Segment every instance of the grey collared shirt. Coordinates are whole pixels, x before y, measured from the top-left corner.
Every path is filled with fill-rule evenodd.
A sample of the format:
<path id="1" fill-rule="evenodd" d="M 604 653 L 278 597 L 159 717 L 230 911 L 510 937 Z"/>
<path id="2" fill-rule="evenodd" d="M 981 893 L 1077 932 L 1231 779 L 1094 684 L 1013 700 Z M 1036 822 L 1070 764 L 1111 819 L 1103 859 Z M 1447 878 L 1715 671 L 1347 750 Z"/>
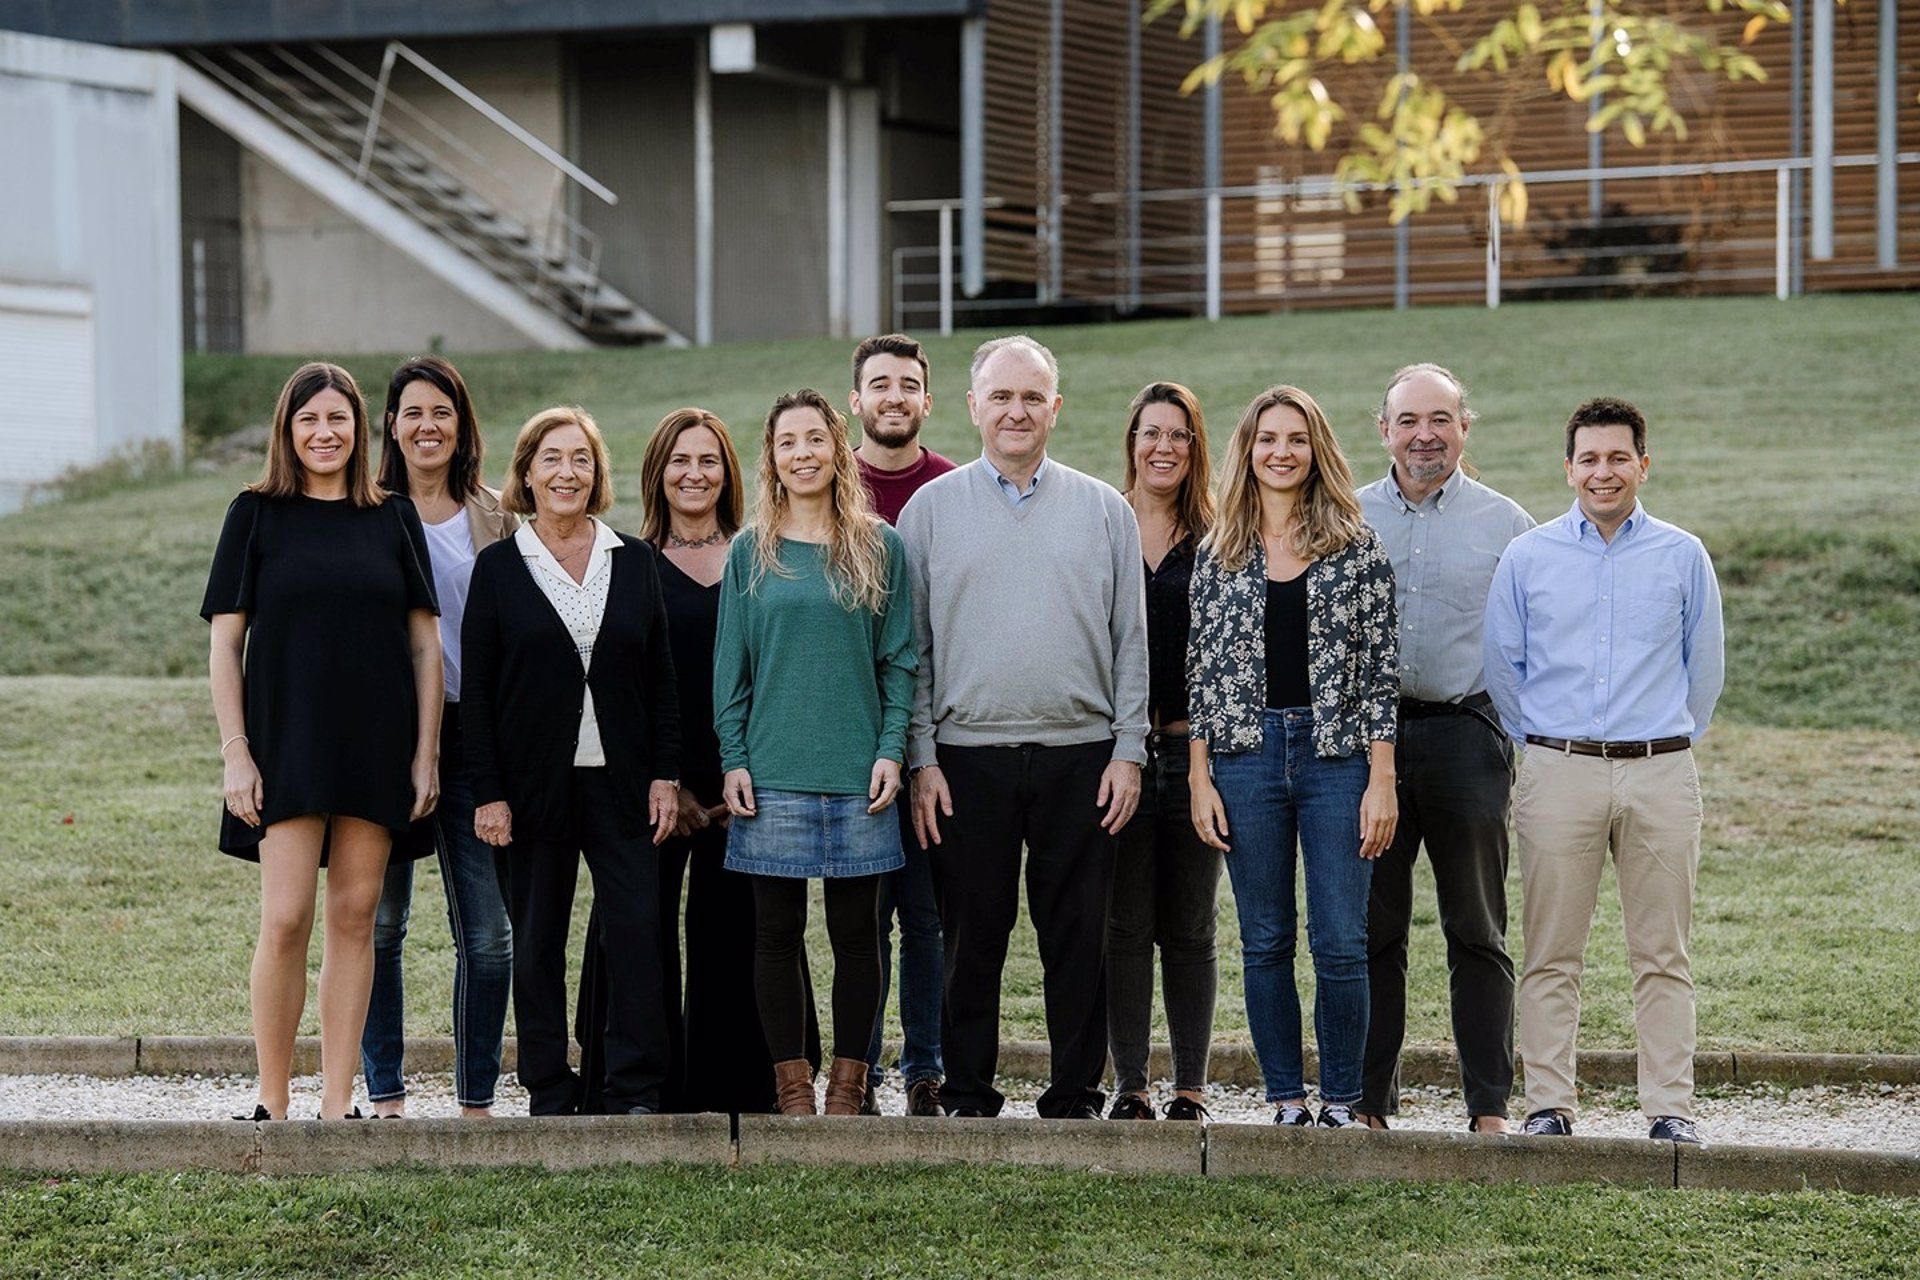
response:
<path id="1" fill-rule="evenodd" d="M 1509 541 L 1535 526 L 1535 520 L 1514 501 L 1458 470 L 1419 504 L 1408 504 L 1390 470 L 1387 476 L 1358 491 L 1363 514 L 1382 540 L 1394 573 L 1399 622 L 1399 671 L 1402 696 L 1431 701 L 1455 701 L 1481 691 L 1485 687 L 1482 639 L 1486 601 L 1494 572 Z"/>

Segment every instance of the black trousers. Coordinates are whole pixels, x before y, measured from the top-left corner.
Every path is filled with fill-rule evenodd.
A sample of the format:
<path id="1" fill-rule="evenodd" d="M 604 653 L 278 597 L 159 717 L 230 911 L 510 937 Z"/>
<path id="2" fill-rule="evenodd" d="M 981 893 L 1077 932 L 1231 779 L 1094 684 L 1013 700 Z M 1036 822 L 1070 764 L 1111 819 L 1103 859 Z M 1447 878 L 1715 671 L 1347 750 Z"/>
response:
<path id="1" fill-rule="evenodd" d="M 535 1115 L 571 1114 L 581 1109 L 583 1082 L 568 1064 L 566 952 L 580 856 L 584 853 L 600 915 L 598 931 L 606 957 L 605 1066 L 597 1074 L 607 1111 L 623 1112 L 636 1105 L 659 1109 L 670 1063 L 661 963 L 658 861 L 648 834 L 624 835 L 604 769 L 577 768 L 572 771 L 569 837 L 554 843 L 515 842 L 509 854 L 510 912 L 514 932 L 513 993 L 518 1042 L 517 1072 Z"/>
<path id="2" fill-rule="evenodd" d="M 806 958 L 806 929 L 809 879 L 755 875 L 751 877 L 757 924 L 754 954 L 754 976 L 760 1022 L 774 1062 L 804 1057 L 813 1004 Z M 835 1058 L 862 1059 L 879 1009 L 881 983 L 878 912 L 879 875 L 823 879 L 826 922 L 834 961 L 831 1004 Z"/>
<path id="3" fill-rule="evenodd" d="M 1512 777 L 1512 747 L 1506 736 L 1476 714 L 1401 715 L 1396 753 L 1399 823 L 1393 844 L 1374 864 L 1369 907 L 1368 934 L 1371 1015 L 1363 1071 L 1361 1111 L 1385 1116 L 1398 1112 L 1400 1054 L 1406 1027 L 1406 985 L 1415 857 L 1424 843 L 1435 879 L 1441 928 L 1447 945 L 1452 1023 L 1469 1114 L 1505 1116 L 1513 1083 L 1514 966 L 1506 950 L 1508 841 L 1507 818 Z"/>
<path id="4" fill-rule="evenodd" d="M 1019 901 L 1022 849 L 1026 848 L 1026 892 L 1043 966 L 1045 1011 L 1051 1050 L 1051 1082 L 1037 1103 L 1040 1116 L 1061 1117 L 1084 1105 L 1101 1106 L 1107 1046 L 1106 932 L 1115 861 L 1115 839 L 1099 826 L 1103 811 L 1095 805 L 1101 775 L 1113 755 L 1111 740 L 1070 746 L 938 747 L 938 760 L 951 791 L 954 814 L 941 819 L 943 841 L 931 849 L 945 945 L 942 1042 L 948 1076 L 942 1090 L 943 1105 L 997 1115 L 1005 1098 L 994 1086 L 999 1042 L 1001 978 Z"/>
<path id="5" fill-rule="evenodd" d="M 756 913 L 751 876 L 724 869 L 727 829 L 715 825 L 684 839 L 671 839 L 659 846 L 662 976 L 671 1061 L 660 1110 L 671 1112 L 770 1113 L 777 1110 L 770 1054 L 757 1011 L 754 966 Z M 599 937 L 600 905 L 595 901 L 582 968 L 575 1028 L 581 1054 L 584 1081 L 582 1113 L 607 1111 L 594 1065 L 604 1063 L 607 1007 L 607 967 Z M 817 1071 L 822 1060 L 819 1028 L 805 956 L 801 957 L 806 1022 L 804 1055 Z M 681 898 L 685 885 L 684 998 L 682 994 Z"/>

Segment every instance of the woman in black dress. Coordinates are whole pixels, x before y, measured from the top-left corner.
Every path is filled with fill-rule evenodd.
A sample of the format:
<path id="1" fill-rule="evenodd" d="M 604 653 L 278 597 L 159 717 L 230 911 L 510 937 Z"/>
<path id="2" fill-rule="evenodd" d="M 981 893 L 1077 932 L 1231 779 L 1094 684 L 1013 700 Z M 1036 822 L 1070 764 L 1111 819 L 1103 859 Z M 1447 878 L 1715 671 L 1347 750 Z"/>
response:
<path id="1" fill-rule="evenodd" d="M 614 532 L 597 518 L 613 501 L 605 443 L 591 417 L 578 408 L 553 408 L 534 415 L 519 432 L 502 498 L 507 510 L 529 519 L 514 535 L 483 550 L 474 563 L 462 632 L 462 710 L 478 837 L 492 846 L 508 846 L 518 1075 L 534 1114 L 570 1114 L 582 1105 L 582 1081 L 567 1060 L 565 980 L 566 950 L 579 861 L 584 853 L 601 914 L 599 937 L 608 959 L 604 1065 L 590 1064 L 608 1110 L 641 1115 L 661 1109 L 670 1060 L 662 975 L 657 847 L 677 823 L 680 756 L 677 695 L 656 551 L 646 542 Z"/>
<path id="2" fill-rule="evenodd" d="M 321 1118 L 352 1117 L 353 1074 L 372 981 L 372 928 L 393 836 L 435 808 L 442 679 L 436 606 L 422 525 L 410 501 L 380 491 L 370 477 L 365 403 L 350 374 L 336 366 L 314 362 L 295 371 L 276 405 L 264 476 L 229 505 L 201 611 L 211 625 L 210 677 L 225 769 L 221 851 L 262 865 L 261 929 L 250 976 L 260 1093 L 253 1119 L 285 1119 L 295 1036 L 305 1001 L 307 958 L 319 868 L 327 867 L 324 948 L 319 990 L 323 1081 Z"/>

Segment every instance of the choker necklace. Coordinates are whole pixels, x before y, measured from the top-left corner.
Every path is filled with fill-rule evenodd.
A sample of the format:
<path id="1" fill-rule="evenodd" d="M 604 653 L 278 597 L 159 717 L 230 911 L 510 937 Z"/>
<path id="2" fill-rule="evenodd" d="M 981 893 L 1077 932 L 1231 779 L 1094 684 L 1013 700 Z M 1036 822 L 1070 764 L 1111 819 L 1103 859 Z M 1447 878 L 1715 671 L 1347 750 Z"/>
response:
<path id="1" fill-rule="evenodd" d="M 716 545 L 726 541 L 726 534 L 717 526 L 710 534 L 698 539 L 690 540 L 682 538 L 669 529 L 667 533 L 667 545 L 672 548 L 687 549 L 701 548 Z"/>

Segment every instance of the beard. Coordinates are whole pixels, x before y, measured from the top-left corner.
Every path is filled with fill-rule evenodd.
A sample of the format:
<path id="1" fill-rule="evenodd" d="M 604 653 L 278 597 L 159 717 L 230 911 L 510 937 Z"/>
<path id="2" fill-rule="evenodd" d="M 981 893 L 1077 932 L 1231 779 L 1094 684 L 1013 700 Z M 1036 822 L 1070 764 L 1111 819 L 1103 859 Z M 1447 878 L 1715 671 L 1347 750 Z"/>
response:
<path id="1" fill-rule="evenodd" d="M 900 448 L 912 443 L 916 440 L 924 420 L 925 414 L 909 414 L 908 421 L 904 426 L 896 428 L 886 424 L 879 410 L 861 413 L 861 423 L 863 435 L 885 448 Z"/>
<path id="2" fill-rule="evenodd" d="M 1445 477 L 1452 469 L 1444 451 L 1428 454 L 1413 453 L 1409 456 L 1407 466 L 1409 479 L 1421 484 L 1430 484 Z"/>

